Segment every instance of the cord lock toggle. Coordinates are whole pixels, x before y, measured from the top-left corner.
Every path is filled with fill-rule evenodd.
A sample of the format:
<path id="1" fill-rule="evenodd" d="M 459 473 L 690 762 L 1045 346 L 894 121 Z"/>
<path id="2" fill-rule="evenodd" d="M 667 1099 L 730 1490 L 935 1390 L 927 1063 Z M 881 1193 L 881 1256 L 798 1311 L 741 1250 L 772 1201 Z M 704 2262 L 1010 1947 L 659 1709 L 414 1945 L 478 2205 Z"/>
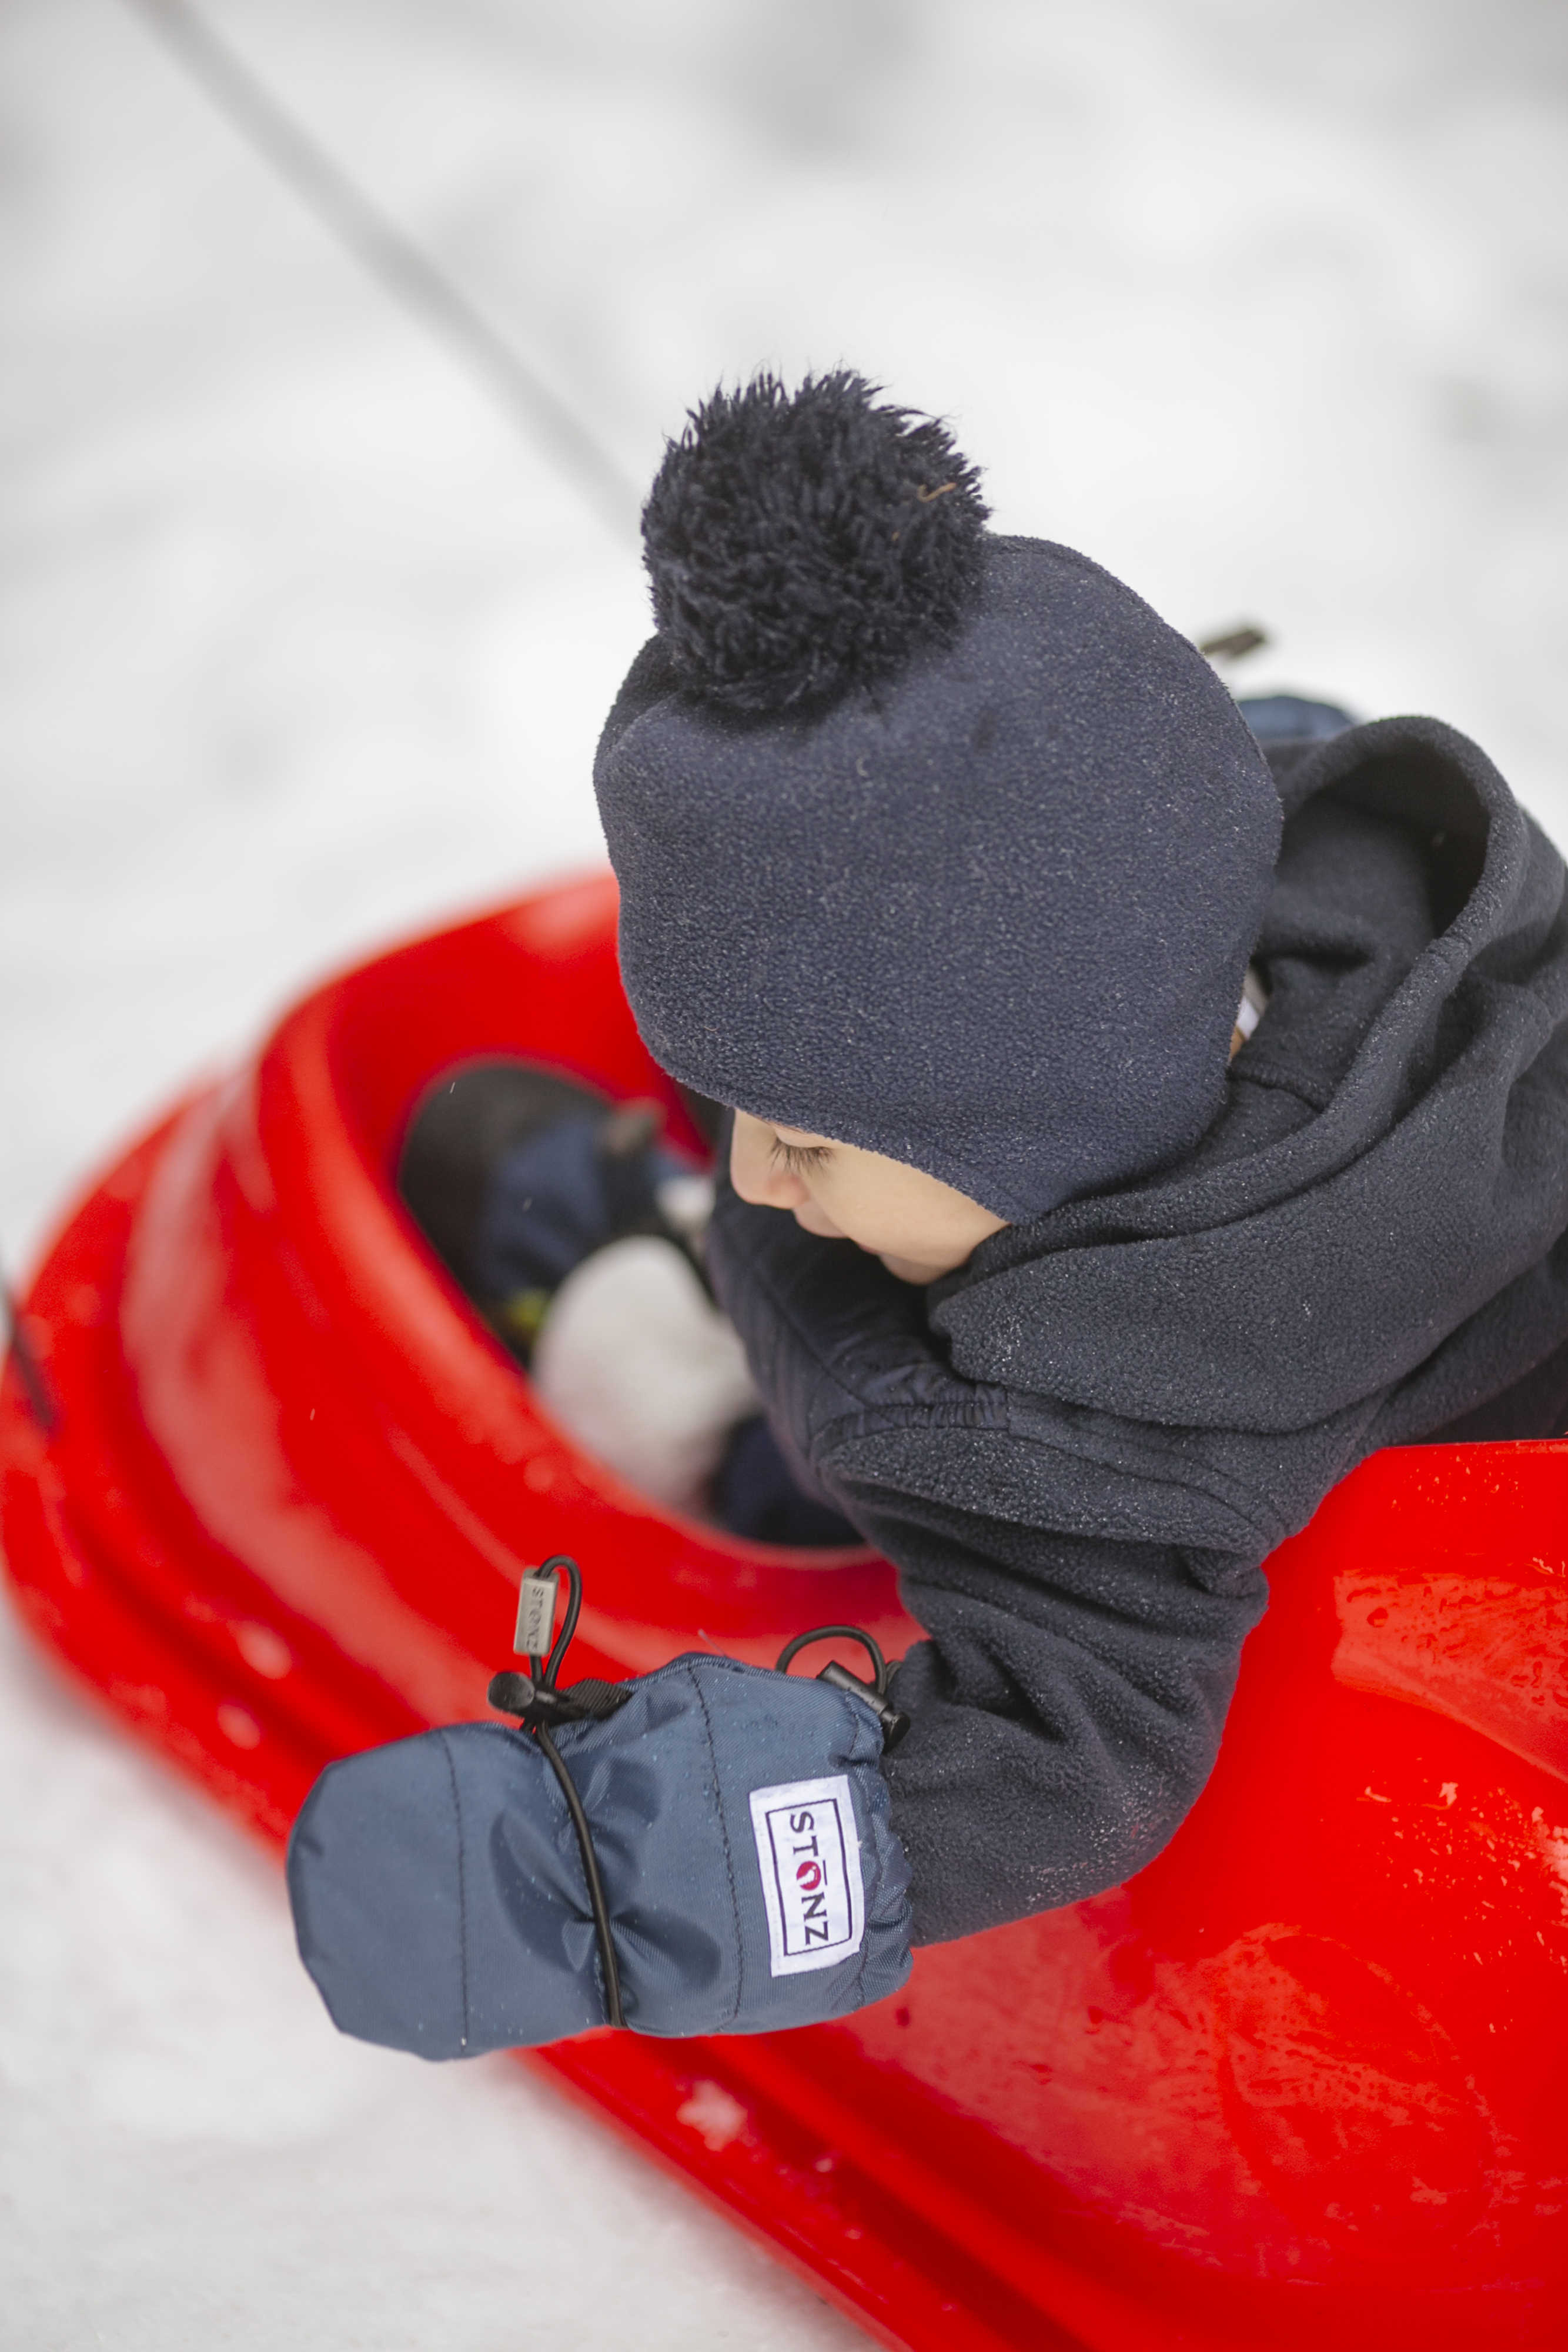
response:
<path id="1" fill-rule="evenodd" d="M 902 1741 L 911 1727 L 911 1718 L 893 1704 L 886 1692 L 890 1670 L 877 1643 L 862 1628 L 829 1624 L 803 1633 L 786 1644 L 777 1662 L 777 1671 L 786 1674 L 792 1660 L 803 1648 L 831 1638 L 855 1641 L 865 1650 L 873 1668 L 873 1681 L 867 1682 L 836 1661 L 830 1661 L 815 1677 L 859 1698 L 870 1706 L 882 1726 L 883 1754 L 891 1753 Z"/>

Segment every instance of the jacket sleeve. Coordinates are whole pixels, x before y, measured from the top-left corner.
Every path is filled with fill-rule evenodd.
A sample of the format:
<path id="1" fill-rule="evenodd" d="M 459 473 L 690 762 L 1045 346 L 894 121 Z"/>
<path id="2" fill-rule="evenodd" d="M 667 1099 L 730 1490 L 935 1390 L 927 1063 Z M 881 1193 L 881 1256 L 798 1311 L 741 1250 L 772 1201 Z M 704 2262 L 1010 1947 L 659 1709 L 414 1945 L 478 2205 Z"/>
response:
<path id="1" fill-rule="evenodd" d="M 915 1942 L 941 1941 L 1081 1899 L 1127 1878 L 1166 1845 L 1203 1788 L 1213 1764 L 1245 1637 L 1266 1604 L 1260 1554 L 1096 1530 L 1085 1523 L 1081 1476 L 1073 1507 L 1016 1516 L 1016 1481 L 994 1475 L 998 1451 L 1031 1442 L 1009 1430 L 1008 1395 L 951 1373 L 926 1328 L 922 1296 L 852 1244 L 814 1240 L 784 1213 L 745 1204 L 723 1183 L 708 1247 L 718 1297 L 739 1330 L 778 1436 L 795 1464 L 898 1569 L 904 1600 L 928 1634 L 899 1666 L 894 1694 L 913 1720 L 909 1736 L 884 1765 L 894 1826 L 911 1863 Z"/>

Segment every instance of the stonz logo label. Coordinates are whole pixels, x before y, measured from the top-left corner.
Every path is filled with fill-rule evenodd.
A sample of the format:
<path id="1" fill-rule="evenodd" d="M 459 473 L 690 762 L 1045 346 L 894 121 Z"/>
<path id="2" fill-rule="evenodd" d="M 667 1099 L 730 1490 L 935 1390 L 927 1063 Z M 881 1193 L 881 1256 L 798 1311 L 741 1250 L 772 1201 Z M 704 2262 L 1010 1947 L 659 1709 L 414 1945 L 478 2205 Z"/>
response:
<path id="1" fill-rule="evenodd" d="M 859 1950 L 863 1936 L 863 1882 L 848 1777 L 838 1777 L 758 1789 L 750 1793 L 749 1802 L 769 1932 L 771 1974 L 776 1977 L 834 1965 Z"/>

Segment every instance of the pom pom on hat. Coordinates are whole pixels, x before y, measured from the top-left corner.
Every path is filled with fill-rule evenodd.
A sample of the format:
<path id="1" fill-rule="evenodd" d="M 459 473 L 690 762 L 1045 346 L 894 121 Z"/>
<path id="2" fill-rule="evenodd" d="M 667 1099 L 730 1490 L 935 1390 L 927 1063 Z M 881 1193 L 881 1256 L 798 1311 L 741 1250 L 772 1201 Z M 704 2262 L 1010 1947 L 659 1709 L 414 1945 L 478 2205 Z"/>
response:
<path id="1" fill-rule="evenodd" d="M 644 546 L 659 636 L 684 689 L 737 711 L 780 713 L 819 706 L 892 676 L 918 646 L 953 635 L 981 577 L 986 513 L 976 474 L 937 421 L 876 401 L 876 389 L 853 372 L 837 371 L 805 381 L 792 396 L 768 373 L 733 394 L 721 390 L 691 415 L 685 433 L 669 446 L 643 514 Z"/>

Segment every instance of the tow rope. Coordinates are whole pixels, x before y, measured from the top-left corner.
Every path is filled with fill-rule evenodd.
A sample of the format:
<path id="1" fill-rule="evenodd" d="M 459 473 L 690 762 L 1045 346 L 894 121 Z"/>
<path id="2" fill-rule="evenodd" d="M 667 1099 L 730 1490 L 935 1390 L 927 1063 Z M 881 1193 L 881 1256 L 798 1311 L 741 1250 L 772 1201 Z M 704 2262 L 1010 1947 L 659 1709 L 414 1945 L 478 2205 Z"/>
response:
<path id="1" fill-rule="evenodd" d="M 418 245 L 362 192 L 186 0 L 124 0 L 228 121 L 290 187 L 319 221 L 406 310 L 446 343 L 499 399 L 510 415 L 552 451 L 623 536 L 634 531 L 641 501 L 635 488 L 606 448 Z"/>

